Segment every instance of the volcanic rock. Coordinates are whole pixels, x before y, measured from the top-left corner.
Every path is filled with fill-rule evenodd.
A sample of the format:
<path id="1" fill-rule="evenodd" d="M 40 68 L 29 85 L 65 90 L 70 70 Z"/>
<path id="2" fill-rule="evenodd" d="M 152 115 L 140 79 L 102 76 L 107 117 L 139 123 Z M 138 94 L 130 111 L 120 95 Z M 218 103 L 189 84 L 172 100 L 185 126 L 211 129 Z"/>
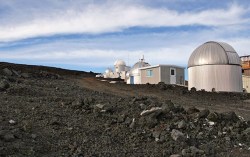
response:
<path id="1" fill-rule="evenodd" d="M 181 132 L 175 129 L 173 129 L 171 133 L 171 138 L 172 136 L 173 140 L 178 141 L 185 141 L 185 139 L 186 139 L 184 134 Z"/>
<path id="2" fill-rule="evenodd" d="M 3 71 L 5 75 L 12 76 L 13 74 L 11 70 L 7 68 L 4 68 Z"/>

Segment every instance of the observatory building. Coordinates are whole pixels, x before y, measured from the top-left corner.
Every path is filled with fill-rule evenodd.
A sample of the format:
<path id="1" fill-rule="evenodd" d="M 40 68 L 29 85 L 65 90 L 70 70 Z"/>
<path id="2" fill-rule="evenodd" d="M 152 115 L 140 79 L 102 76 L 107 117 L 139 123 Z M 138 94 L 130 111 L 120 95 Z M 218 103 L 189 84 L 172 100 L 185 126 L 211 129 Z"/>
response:
<path id="1" fill-rule="evenodd" d="M 103 75 L 104 78 L 118 78 L 125 79 L 127 71 L 131 70 L 130 69 L 130 67 L 126 66 L 126 63 L 122 60 L 116 60 L 114 64 L 114 71 L 110 68 L 107 69 Z"/>
<path id="2" fill-rule="evenodd" d="M 144 56 L 142 56 L 142 57 L 138 62 L 134 64 L 130 71 L 126 74 L 126 78 L 127 78 L 126 80 L 127 84 L 141 84 L 141 75 L 140 68 L 146 67 L 151 65 L 150 64 L 146 62 L 145 61 Z"/>
<path id="3" fill-rule="evenodd" d="M 203 44 L 194 50 L 189 59 L 188 64 L 188 75 L 189 81 L 188 86 L 189 90 L 194 87 L 198 90 L 214 91 L 237 92 L 242 92 L 243 90 L 242 80 L 241 61 L 237 53 L 232 46 L 228 44 L 223 42 L 218 42 L 210 41 Z"/>

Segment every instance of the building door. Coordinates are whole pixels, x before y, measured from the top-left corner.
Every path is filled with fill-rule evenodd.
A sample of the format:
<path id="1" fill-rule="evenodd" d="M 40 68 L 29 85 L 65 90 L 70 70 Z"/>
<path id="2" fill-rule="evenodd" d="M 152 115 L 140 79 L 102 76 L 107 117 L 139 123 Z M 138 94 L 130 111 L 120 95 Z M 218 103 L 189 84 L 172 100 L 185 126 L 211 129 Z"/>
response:
<path id="1" fill-rule="evenodd" d="M 134 84 L 134 76 L 130 76 L 130 84 Z"/>
<path id="2" fill-rule="evenodd" d="M 170 84 L 176 84 L 176 69 L 174 68 L 170 68 Z"/>

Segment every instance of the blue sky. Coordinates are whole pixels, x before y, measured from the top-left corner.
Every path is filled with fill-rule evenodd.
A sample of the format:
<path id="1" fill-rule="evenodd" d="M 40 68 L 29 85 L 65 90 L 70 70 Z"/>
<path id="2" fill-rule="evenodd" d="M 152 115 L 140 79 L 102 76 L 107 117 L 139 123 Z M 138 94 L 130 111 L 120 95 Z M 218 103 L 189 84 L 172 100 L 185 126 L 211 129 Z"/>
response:
<path id="1" fill-rule="evenodd" d="M 194 49 L 205 42 L 210 40 L 227 42 L 235 48 L 239 55 L 246 55 L 250 53 L 250 4 L 248 0 L 209 0 L 111 0 L 45 0 L 41 1 L 27 0 L 0 0 L 0 61 L 19 63 L 52 66 L 80 70 L 100 72 L 104 71 L 108 67 L 112 67 L 116 59 L 124 59 L 131 67 L 143 54 L 148 62 L 152 65 L 157 64 L 173 64 L 181 66 L 186 66 L 190 55 Z"/>

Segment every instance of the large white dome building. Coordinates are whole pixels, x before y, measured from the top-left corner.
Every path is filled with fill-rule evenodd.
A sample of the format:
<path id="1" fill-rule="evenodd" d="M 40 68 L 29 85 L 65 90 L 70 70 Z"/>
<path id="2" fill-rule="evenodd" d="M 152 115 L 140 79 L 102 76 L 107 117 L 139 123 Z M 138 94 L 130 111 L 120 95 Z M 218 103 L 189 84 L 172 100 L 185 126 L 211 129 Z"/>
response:
<path id="1" fill-rule="evenodd" d="M 124 71 L 125 71 L 126 63 L 122 60 L 116 60 L 114 64 L 115 72 L 119 72 L 117 73 Z"/>
<path id="2" fill-rule="evenodd" d="M 203 89 L 207 91 L 211 91 L 213 90 L 217 91 L 236 92 L 243 92 L 242 80 L 241 61 L 237 53 L 232 46 L 228 44 L 223 42 L 219 42 L 209 41 L 196 48 L 190 57 L 188 63 L 188 76 L 189 80 L 188 85 L 189 90 L 194 86 L 198 91 Z"/>

